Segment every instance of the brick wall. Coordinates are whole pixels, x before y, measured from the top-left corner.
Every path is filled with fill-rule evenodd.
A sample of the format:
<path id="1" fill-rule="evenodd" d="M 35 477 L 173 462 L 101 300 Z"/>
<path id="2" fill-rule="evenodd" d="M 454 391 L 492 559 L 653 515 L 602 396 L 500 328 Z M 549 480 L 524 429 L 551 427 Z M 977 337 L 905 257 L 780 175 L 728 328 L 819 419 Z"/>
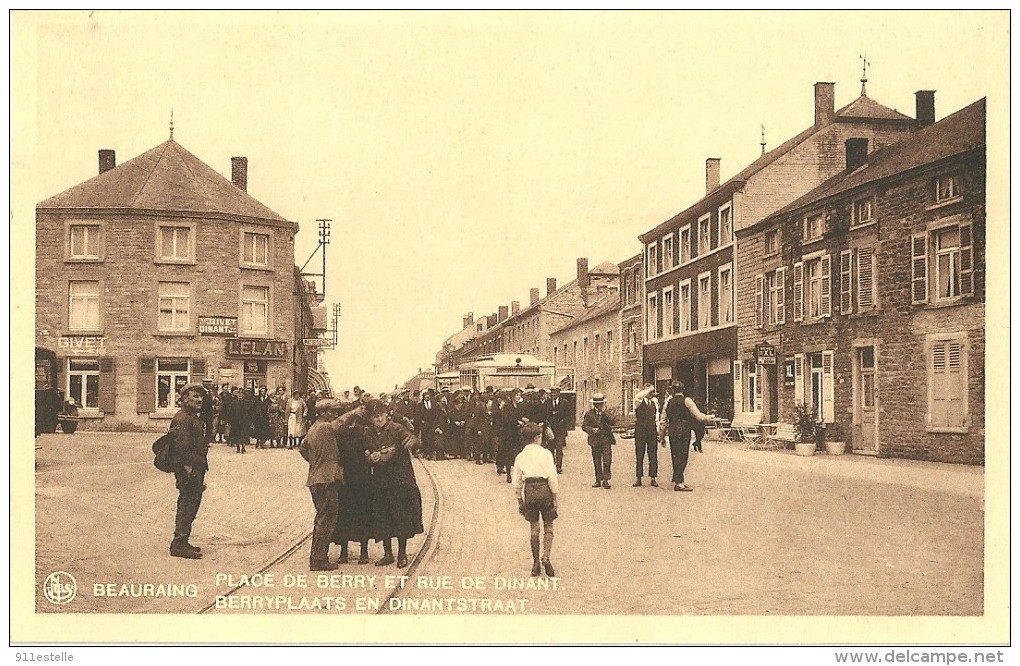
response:
<path id="1" fill-rule="evenodd" d="M 288 358 L 268 363 L 267 384 L 272 388 L 279 384 L 292 386 L 295 303 L 293 229 L 290 225 L 271 225 L 253 220 L 243 225 L 236 221 L 187 217 L 158 217 L 114 214 L 70 215 L 62 212 L 38 211 L 36 255 L 36 315 L 37 345 L 57 350 L 63 358 L 68 354 L 60 348 L 61 335 L 100 335 L 106 338 L 104 355 L 115 359 L 116 394 L 114 414 L 105 414 L 103 420 L 149 425 L 150 416 L 136 413 L 139 357 L 181 357 L 206 359 L 207 374 L 214 377 L 220 367 L 235 367 L 235 385 L 241 381 L 241 360 L 225 360 L 225 337 L 198 336 L 198 316 L 239 316 L 241 283 L 270 286 L 269 338 L 288 341 Z M 157 332 L 158 282 L 163 281 L 189 282 L 191 286 L 190 334 L 174 335 Z M 68 332 L 68 280 L 99 280 L 101 291 L 101 330 L 87 333 Z M 156 228 L 159 222 L 194 224 L 196 255 L 194 265 L 156 264 Z M 68 220 L 100 223 L 106 250 L 101 263 L 72 263 L 64 260 Z M 272 233 L 270 271 L 240 268 L 241 227 Z M 83 427 L 96 425 L 88 421 Z"/>

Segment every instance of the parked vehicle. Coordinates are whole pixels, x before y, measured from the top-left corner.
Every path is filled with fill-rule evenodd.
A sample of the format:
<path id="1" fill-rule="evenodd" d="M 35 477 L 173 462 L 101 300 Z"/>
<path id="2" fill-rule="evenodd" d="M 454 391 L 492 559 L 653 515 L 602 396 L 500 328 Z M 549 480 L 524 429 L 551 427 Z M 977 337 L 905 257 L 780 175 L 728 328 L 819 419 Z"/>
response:
<path id="1" fill-rule="evenodd" d="M 58 427 L 64 432 L 70 434 L 76 431 L 78 424 L 78 407 L 73 399 L 65 399 L 63 390 L 58 387 L 58 379 L 57 357 L 54 351 L 40 347 L 35 347 L 35 435 L 56 432 Z"/>

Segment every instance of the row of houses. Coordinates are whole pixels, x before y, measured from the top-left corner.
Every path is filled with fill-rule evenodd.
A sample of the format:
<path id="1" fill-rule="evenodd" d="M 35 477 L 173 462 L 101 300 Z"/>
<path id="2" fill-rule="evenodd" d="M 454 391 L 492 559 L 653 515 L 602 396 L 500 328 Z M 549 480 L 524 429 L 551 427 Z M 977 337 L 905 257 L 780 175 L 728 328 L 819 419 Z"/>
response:
<path id="1" fill-rule="evenodd" d="M 319 347 L 312 344 L 327 328 L 323 294 L 295 267 L 294 240 L 299 226 L 266 207 L 247 192 L 248 159 L 232 157 L 229 180 L 173 140 L 169 140 L 118 166 L 114 150 L 100 150 L 98 175 L 36 205 L 36 345 L 57 352 L 57 388 L 78 404 L 84 429 L 164 428 L 176 410 L 176 391 L 189 382 L 203 381 L 252 388 L 329 391 L 328 378 L 319 369 Z M 46 381 L 46 374 L 37 372 L 36 382 Z"/>
<path id="2" fill-rule="evenodd" d="M 628 417 L 637 388 L 682 381 L 700 404 L 727 418 L 748 412 L 768 423 L 791 422 L 795 405 L 803 404 L 860 453 L 981 464 L 984 458 L 985 99 L 979 100 L 936 123 L 934 91 L 917 91 L 914 118 L 877 103 L 863 91 L 851 104 L 835 109 L 835 84 L 823 82 L 814 85 L 814 124 L 721 182 L 721 160 L 706 160 L 706 196 L 639 236 L 641 252 L 617 263 L 604 262 L 589 272 L 586 259 L 579 259 L 577 277 L 561 288 L 549 277 L 545 298 L 534 288 L 527 309 L 514 303 L 478 320 L 469 315 L 436 356 L 437 372 L 449 372 L 480 355 L 504 352 L 527 353 L 556 365 L 556 378 L 576 390 L 583 405 L 595 391 L 606 393 L 610 408 Z"/>

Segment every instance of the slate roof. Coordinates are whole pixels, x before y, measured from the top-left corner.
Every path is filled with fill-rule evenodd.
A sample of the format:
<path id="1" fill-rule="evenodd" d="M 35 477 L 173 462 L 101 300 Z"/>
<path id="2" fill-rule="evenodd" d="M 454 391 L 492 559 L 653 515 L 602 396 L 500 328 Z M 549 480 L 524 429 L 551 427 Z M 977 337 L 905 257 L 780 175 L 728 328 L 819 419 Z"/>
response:
<path id="1" fill-rule="evenodd" d="M 605 302 L 590 308 L 581 314 L 577 316 L 569 322 L 554 332 L 561 332 L 573 328 L 586 322 L 610 312 L 619 312 L 621 300 L 619 292 L 613 292 Z"/>
<path id="2" fill-rule="evenodd" d="M 619 275 L 620 269 L 617 265 L 609 261 L 605 261 L 589 271 L 589 274 L 602 275 Z"/>
<path id="3" fill-rule="evenodd" d="M 226 215 L 277 222 L 289 222 L 261 203 L 171 139 L 142 154 L 38 204 L 38 209 L 108 209 L 183 212 Z"/>
<path id="4" fill-rule="evenodd" d="M 866 163 L 851 173 L 842 173 L 828 180 L 767 218 L 766 222 L 791 211 L 807 206 L 821 200 L 897 174 L 978 148 L 985 145 L 986 97 L 915 133 L 869 154 Z"/>

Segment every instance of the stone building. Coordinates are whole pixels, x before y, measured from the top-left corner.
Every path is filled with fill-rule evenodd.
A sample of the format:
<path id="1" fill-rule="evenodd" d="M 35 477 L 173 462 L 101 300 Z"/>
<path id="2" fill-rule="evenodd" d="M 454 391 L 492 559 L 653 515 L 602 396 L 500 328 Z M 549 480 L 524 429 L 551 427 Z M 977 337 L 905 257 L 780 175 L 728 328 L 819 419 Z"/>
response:
<path id="1" fill-rule="evenodd" d="M 629 425 L 633 420 L 634 397 L 643 384 L 643 366 L 642 359 L 644 319 L 643 315 L 644 289 L 643 252 L 620 263 L 620 330 L 621 384 L 620 389 L 621 411 L 621 425 Z"/>
<path id="2" fill-rule="evenodd" d="M 80 404 L 85 427 L 118 427 L 119 423 L 163 429 L 174 412 L 177 389 L 189 382 L 202 380 L 254 387 L 303 386 L 307 356 L 295 347 L 300 278 L 294 268 L 294 237 L 299 228 L 247 194 L 247 158 L 232 158 L 232 180 L 228 180 L 172 139 L 118 166 L 113 150 L 100 150 L 98 175 L 36 205 L 36 345 L 57 350 L 60 387 Z"/>
<path id="3" fill-rule="evenodd" d="M 611 292 L 604 295 L 600 301 L 559 329 L 551 334 L 550 341 L 555 357 L 568 364 L 571 369 L 577 406 L 576 415 L 579 420 L 588 408 L 592 397 L 596 393 L 604 393 L 606 397 L 606 409 L 617 415 L 622 414 L 623 394 L 618 388 L 621 384 L 620 321 L 620 296 L 618 292 Z"/>
<path id="4" fill-rule="evenodd" d="M 737 345 L 737 314 L 742 305 L 734 289 L 743 266 L 734 260 L 734 231 L 749 227 L 843 170 L 843 145 L 847 138 L 865 138 L 870 151 L 895 142 L 914 130 L 914 120 L 861 95 L 851 103 L 836 111 L 834 83 L 816 83 L 814 89 L 814 124 L 781 145 L 763 155 L 722 184 L 719 159 L 706 160 L 706 195 L 700 201 L 639 237 L 644 247 L 645 282 L 643 304 L 645 315 L 643 360 L 645 381 L 654 381 L 660 392 L 670 381 L 681 380 L 698 403 L 725 417 L 733 412 L 739 369 L 734 373 Z"/>
<path id="5" fill-rule="evenodd" d="M 531 288 L 530 303 L 524 310 L 516 300 L 509 306 L 500 306 L 494 317 L 496 321 L 460 347 L 452 356 L 452 368 L 481 356 L 502 353 L 519 353 L 532 355 L 541 360 L 556 363 L 558 378 L 565 375 L 559 369 L 566 365 L 551 346 L 550 339 L 552 332 L 562 327 L 619 288 L 619 268 L 611 262 L 604 262 L 589 271 L 587 258 L 578 258 L 577 263 L 577 278 L 558 288 L 556 278 L 547 278 L 546 297 L 540 298 L 539 288 Z"/>
<path id="6" fill-rule="evenodd" d="M 767 218 L 737 231 L 738 292 L 748 301 L 738 309 L 738 373 L 735 400 L 743 411 L 761 411 L 766 422 L 792 421 L 794 405 L 801 402 L 830 428 L 827 436 L 849 441 L 856 452 L 942 461 L 980 463 L 984 460 L 985 234 L 985 100 L 980 100 L 936 123 L 933 91 L 917 92 L 917 119 L 923 129 L 893 145 L 871 152 L 868 137 L 849 136 L 844 143 L 844 167 L 841 173 Z"/>

